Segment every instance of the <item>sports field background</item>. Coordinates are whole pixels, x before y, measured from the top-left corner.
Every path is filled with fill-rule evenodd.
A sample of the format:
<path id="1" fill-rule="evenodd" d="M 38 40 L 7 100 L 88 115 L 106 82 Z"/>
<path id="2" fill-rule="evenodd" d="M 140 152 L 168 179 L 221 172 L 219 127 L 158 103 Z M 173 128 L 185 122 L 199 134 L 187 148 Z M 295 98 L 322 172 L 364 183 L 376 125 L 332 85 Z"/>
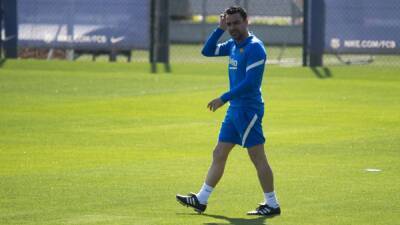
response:
<path id="1" fill-rule="evenodd" d="M 227 106 L 214 113 L 206 111 L 206 103 L 226 90 L 228 82 L 225 63 L 176 63 L 172 65 L 173 74 L 150 74 L 148 63 L 73 62 L 58 61 L 10 60 L 1 64 L 0 73 L 0 224 L 27 224 L 48 225 L 59 224 L 172 225 L 176 224 L 205 225 L 229 224 L 310 225 L 397 225 L 400 220 L 400 67 L 374 66 L 342 66 L 330 67 L 330 75 L 319 78 L 309 68 L 268 66 L 263 83 L 263 96 L 266 102 L 266 111 L 263 124 L 267 138 L 266 151 L 275 173 L 276 189 L 283 211 L 282 216 L 271 219 L 246 216 L 246 211 L 253 209 L 264 199 L 254 169 L 244 149 L 236 147 L 229 158 L 225 175 L 211 197 L 206 214 L 199 215 L 175 202 L 175 193 L 198 192 L 211 160 L 211 153 Z M 366 172 L 368 168 L 382 170 L 379 172 Z"/>
<path id="2" fill-rule="evenodd" d="M 174 63 L 226 63 L 227 59 L 223 57 L 216 57 L 206 58 L 200 54 L 203 44 L 199 43 L 200 44 L 170 44 L 170 61 Z M 270 64 L 278 64 L 285 67 L 302 66 L 302 46 L 286 46 L 282 45 L 268 46 L 267 44 L 268 62 Z M 361 55 L 341 54 L 340 56 L 343 61 L 349 61 L 353 64 L 368 64 L 367 60 L 373 60 L 369 65 L 378 66 L 400 67 L 400 56 L 396 55 Z M 134 50 L 132 53 L 132 62 L 149 62 L 149 56 L 148 51 L 140 50 Z M 323 57 L 324 65 L 329 66 L 342 66 L 346 64 L 342 62 L 334 55 L 325 54 Z M 84 55 L 77 59 L 77 61 L 92 61 L 91 55 Z M 96 61 L 103 62 L 107 62 L 109 59 L 107 55 L 102 55 L 97 58 Z M 127 58 L 123 56 L 118 56 L 117 61 L 122 62 L 126 62 Z"/>

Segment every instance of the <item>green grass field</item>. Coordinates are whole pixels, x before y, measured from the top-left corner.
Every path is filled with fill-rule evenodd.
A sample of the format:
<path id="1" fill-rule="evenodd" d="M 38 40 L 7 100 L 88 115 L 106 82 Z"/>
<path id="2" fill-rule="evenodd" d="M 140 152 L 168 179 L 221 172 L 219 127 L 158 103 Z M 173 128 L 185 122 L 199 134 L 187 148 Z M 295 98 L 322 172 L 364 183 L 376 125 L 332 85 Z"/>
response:
<path id="1" fill-rule="evenodd" d="M 196 64 L 172 64 L 173 74 L 150 74 L 148 63 L 106 63 L 18 60 L 5 62 L 0 69 L 0 224 L 32 224 L 42 225 L 65 224 L 166 225 L 253 225 L 258 224 L 281 225 L 399 225 L 400 216 L 400 67 L 375 67 L 371 66 L 331 67 L 331 76 L 323 79 L 317 77 L 307 68 L 283 68 L 270 65 L 264 78 L 263 88 L 266 110 L 263 124 L 267 139 L 266 150 L 275 174 L 277 194 L 283 210 L 282 216 L 271 219 L 246 216 L 247 212 L 264 199 L 254 169 L 244 149 L 236 147 L 230 156 L 224 176 L 211 197 L 206 214 L 199 215 L 175 202 L 175 193 L 198 192 L 211 160 L 211 154 L 226 107 L 214 113 L 206 111 L 206 103 L 227 89 L 226 65 L 222 63 Z M 380 169 L 380 172 L 366 172 L 368 168 Z"/>

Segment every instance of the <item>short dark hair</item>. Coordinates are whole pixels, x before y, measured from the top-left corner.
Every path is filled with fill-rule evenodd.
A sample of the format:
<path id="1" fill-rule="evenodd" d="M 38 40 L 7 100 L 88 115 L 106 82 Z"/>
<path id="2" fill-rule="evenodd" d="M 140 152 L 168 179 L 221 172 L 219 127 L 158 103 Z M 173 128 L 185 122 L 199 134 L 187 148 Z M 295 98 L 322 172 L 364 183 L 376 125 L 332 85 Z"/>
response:
<path id="1" fill-rule="evenodd" d="M 243 19 L 244 20 L 248 19 L 247 18 L 247 13 L 245 9 L 240 6 L 232 6 L 230 7 L 225 10 L 225 14 L 231 15 L 234 14 L 239 13 Z"/>

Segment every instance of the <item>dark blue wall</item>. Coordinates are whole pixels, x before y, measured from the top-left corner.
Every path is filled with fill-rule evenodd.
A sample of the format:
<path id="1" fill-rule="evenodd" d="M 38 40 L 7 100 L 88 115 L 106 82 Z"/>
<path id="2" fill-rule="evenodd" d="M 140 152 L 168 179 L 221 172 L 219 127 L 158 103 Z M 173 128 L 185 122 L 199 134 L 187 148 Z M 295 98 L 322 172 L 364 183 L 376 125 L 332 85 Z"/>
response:
<path id="1" fill-rule="evenodd" d="M 117 49 L 121 50 L 128 49 L 148 49 L 150 45 L 150 0 L 42 0 L 18 0 L 18 25 L 19 33 L 18 46 L 23 47 L 64 48 L 83 49 L 95 49 L 102 50 Z"/>
<path id="2" fill-rule="evenodd" d="M 380 1 L 374 0 L 324 0 L 325 4 L 325 31 L 324 48 L 326 53 L 361 53 L 384 54 L 400 54 L 400 0 L 384 0 Z M 318 20 L 317 17 L 312 19 Z"/>

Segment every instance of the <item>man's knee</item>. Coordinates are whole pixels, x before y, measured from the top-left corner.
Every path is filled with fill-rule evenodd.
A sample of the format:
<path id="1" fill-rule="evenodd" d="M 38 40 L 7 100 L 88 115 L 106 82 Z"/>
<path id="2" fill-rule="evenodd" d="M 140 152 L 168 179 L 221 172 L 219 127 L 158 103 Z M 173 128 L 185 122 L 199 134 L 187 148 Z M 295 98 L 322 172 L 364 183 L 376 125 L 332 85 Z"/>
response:
<path id="1" fill-rule="evenodd" d="M 227 155 L 222 149 L 218 148 L 216 148 L 213 152 L 213 159 L 215 162 L 222 163 L 226 161 L 227 159 Z"/>
<path id="2" fill-rule="evenodd" d="M 269 166 L 267 161 L 263 146 L 256 146 L 252 148 L 249 148 L 248 150 L 249 156 L 251 160 L 256 167 L 257 168 L 264 168 Z"/>
<path id="3" fill-rule="evenodd" d="M 215 162 L 222 163 L 226 162 L 227 159 L 230 152 L 233 147 L 234 146 L 223 144 L 218 144 L 215 148 L 213 152 L 213 159 Z"/>
<path id="4" fill-rule="evenodd" d="M 267 167 L 268 167 L 268 162 L 264 159 L 266 158 L 262 158 L 252 157 L 251 159 L 254 165 L 257 169 L 263 169 Z"/>

